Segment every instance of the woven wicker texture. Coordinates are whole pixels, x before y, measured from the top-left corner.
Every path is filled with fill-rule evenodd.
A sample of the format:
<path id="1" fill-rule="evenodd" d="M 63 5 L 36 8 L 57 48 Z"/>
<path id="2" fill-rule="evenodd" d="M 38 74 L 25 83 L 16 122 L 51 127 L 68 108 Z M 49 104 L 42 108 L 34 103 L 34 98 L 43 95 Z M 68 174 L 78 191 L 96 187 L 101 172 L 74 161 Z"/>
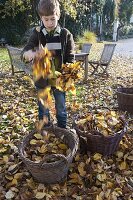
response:
<path id="1" fill-rule="evenodd" d="M 84 140 L 84 144 L 86 144 L 87 150 L 93 153 L 97 152 L 105 156 L 108 156 L 113 154 L 118 148 L 120 142 L 123 136 L 126 132 L 127 128 L 126 129 L 126 124 L 122 131 L 118 133 L 116 133 L 112 136 L 105 136 L 100 133 L 96 131 L 92 131 L 88 133 L 87 134 L 79 129 L 75 123 L 75 129 L 80 139 L 80 140 Z"/>
<path id="2" fill-rule="evenodd" d="M 30 160 L 25 157 L 24 152 L 24 151 L 28 144 L 29 145 L 30 140 L 32 139 L 35 132 L 35 131 L 30 133 L 29 135 L 25 136 L 21 143 L 19 147 L 19 154 L 22 160 L 25 164 L 27 168 L 31 173 L 32 175 L 38 182 L 47 184 L 58 183 L 62 181 L 66 178 L 68 171 L 69 167 L 78 148 L 79 139 L 76 133 L 74 133 L 68 130 L 53 126 L 50 127 L 44 129 L 47 131 L 52 131 L 53 135 L 54 133 L 57 138 L 62 138 L 63 142 L 71 149 L 71 153 L 65 157 L 64 155 L 58 154 L 54 154 L 43 158 L 45 159 L 43 160 L 38 163 L 36 163 Z M 58 158 L 58 160 L 54 162 L 49 163 L 45 162 L 48 160 L 47 159 L 53 158 L 54 157 Z"/>
<path id="3" fill-rule="evenodd" d="M 133 88 L 118 88 L 117 91 L 117 95 L 118 105 L 120 110 L 127 111 L 132 114 L 133 114 Z"/>

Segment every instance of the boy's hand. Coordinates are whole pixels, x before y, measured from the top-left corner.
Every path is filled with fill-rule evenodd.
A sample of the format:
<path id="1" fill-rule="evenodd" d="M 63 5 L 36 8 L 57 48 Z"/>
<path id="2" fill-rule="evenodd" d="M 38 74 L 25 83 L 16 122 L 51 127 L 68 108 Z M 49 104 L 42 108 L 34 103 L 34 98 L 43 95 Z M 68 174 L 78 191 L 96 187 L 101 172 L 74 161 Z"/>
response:
<path id="1" fill-rule="evenodd" d="M 28 61 L 26 62 L 30 62 L 34 59 L 36 52 L 31 51 L 33 50 L 30 50 L 26 51 L 23 55 L 23 60 Z"/>

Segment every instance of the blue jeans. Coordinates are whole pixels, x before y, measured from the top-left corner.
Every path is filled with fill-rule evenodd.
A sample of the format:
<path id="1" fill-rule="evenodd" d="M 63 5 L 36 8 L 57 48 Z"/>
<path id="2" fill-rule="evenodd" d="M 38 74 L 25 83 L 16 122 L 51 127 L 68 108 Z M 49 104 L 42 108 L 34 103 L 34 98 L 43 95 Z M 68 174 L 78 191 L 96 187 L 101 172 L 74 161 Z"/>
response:
<path id="1" fill-rule="evenodd" d="M 54 97 L 55 101 L 56 116 L 57 120 L 57 125 L 62 128 L 66 128 L 66 124 L 67 116 L 65 102 L 65 92 L 62 92 L 55 88 L 56 87 L 51 87 Z M 43 119 L 44 116 L 47 116 L 48 118 L 49 123 L 50 121 L 50 116 L 49 109 L 47 109 L 42 105 L 41 101 L 38 101 L 38 103 L 39 109 L 38 107 L 39 115 L 39 120 Z"/>

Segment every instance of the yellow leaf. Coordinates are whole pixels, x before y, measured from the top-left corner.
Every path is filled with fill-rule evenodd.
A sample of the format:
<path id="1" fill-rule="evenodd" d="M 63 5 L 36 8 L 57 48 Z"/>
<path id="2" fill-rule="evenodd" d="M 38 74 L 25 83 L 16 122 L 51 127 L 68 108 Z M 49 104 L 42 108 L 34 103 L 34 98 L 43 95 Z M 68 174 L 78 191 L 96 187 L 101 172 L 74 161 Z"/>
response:
<path id="1" fill-rule="evenodd" d="M 0 153 L 3 153 L 7 151 L 7 148 L 5 147 L 1 148 L 0 149 Z"/>
<path id="2" fill-rule="evenodd" d="M 96 197 L 96 200 L 103 200 L 98 194 Z"/>
<path id="3" fill-rule="evenodd" d="M 109 189 L 113 188 L 113 183 L 108 181 L 107 184 L 107 188 L 111 188 Z"/>
<path id="4" fill-rule="evenodd" d="M 81 162 L 78 166 L 78 170 L 81 176 L 84 177 L 86 175 L 86 171 L 84 170 L 85 164 L 86 163 Z"/>
<path id="5" fill-rule="evenodd" d="M 37 192 L 35 197 L 37 198 L 35 199 L 43 199 L 46 195 L 46 193 L 44 192 Z"/>
<path id="6" fill-rule="evenodd" d="M 17 185 L 18 182 L 17 179 L 14 178 L 12 181 L 12 185 Z"/>
<path id="7" fill-rule="evenodd" d="M 115 191 L 114 190 L 111 194 L 111 199 L 113 200 L 117 200 L 119 198 L 116 198 L 120 195 Z"/>
<path id="8" fill-rule="evenodd" d="M 87 121 L 86 117 L 85 119 L 81 119 L 77 121 L 78 126 L 79 125 L 82 125 L 86 123 Z"/>
<path id="9" fill-rule="evenodd" d="M 110 114 L 115 117 L 116 116 L 116 112 L 115 111 L 111 111 Z"/>
<path id="10" fill-rule="evenodd" d="M 66 155 L 72 154 L 70 153 L 72 152 L 70 148 L 66 150 Z"/>
<path id="11" fill-rule="evenodd" d="M 37 150 L 41 153 L 43 153 L 47 152 L 47 147 L 44 145 L 42 145 L 40 149 Z"/>
<path id="12" fill-rule="evenodd" d="M 18 183 L 16 179 L 11 180 L 13 181 L 7 183 L 6 186 L 6 188 L 9 188 L 13 186 L 16 186 Z"/>
<path id="13" fill-rule="evenodd" d="M 87 159 L 86 160 L 86 164 L 88 165 L 90 163 L 91 159 L 89 158 Z"/>
<path id="14" fill-rule="evenodd" d="M 55 71 L 56 78 L 57 76 L 58 78 L 61 74 L 59 71 Z"/>
<path id="15" fill-rule="evenodd" d="M 5 175 L 5 178 L 9 180 L 13 180 L 13 176 L 7 175 Z"/>
<path id="16" fill-rule="evenodd" d="M 128 156 L 127 159 L 133 161 L 133 156 Z"/>
<path id="17" fill-rule="evenodd" d="M 40 134 L 34 134 L 34 137 L 37 139 L 42 139 L 42 135 Z"/>
<path id="18" fill-rule="evenodd" d="M 108 200 L 111 192 L 111 189 L 107 189 L 107 191 L 105 192 L 105 196 Z"/>
<path id="19" fill-rule="evenodd" d="M 96 113 L 95 118 L 99 120 L 104 120 L 104 115 L 102 115 L 97 114 Z"/>
<path id="20" fill-rule="evenodd" d="M 14 175 L 14 179 L 21 179 L 23 175 L 23 173 L 17 173 Z"/>
<path id="21" fill-rule="evenodd" d="M 106 122 L 104 121 L 100 121 L 98 122 L 103 128 L 107 128 L 108 127 Z"/>
<path id="22" fill-rule="evenodd" d="M 7 143 L 5 142 L 7 141 L 2 138 L 0 138 L 0 144 L 2 144 Z"/>
<path id="23" fill-rule="evenodd" d="M 129 154 L 129 153 L 128 153 L 124 155 L 124 160 L 125 162 L 127 158 Z"/>
<path id="24" fill-rule="evenodd" d="M 72 179 L 68 182 L 74 183 L 77 183 L 82 184 L 82 180 L 78 174 L 77 173 L 73 173 L 68 176 Z"/>
<path id="25" fill-rule="evenodd" d="M 119 122 L 119 121 L 116 117 L 112 117 L 112 118 L 108 120 L 108 124 L 111 126 L 116 126 Z"/>
<path id="26" fill-rule="evenodd" d="M 116 154 L 118 157 L 119 158 L 123 158 L 123 152 L 119 151 L 117 151 Z"/>
<path id="27" fill-rule="evenodd" d="M 114 192 L 115 190 L 118 194 L 122 195 L 122 189 L 117 187 L 117 188 L 114 189 Z"/>
<path id="28" fill-rule="evenodd" d="M 69 89 L 72 94 L 76 96 L 76 89 L 73 83 L 69 88 Z"/>
<path id="29" fill-rule="evenodd" d="M 80 159 L 80 155 L 78 153 L 75 158 L 75 161 L 79 161 Z"/>
<path id="30" fill-rule="evenodd" d="M 99 198 L 103 199 L 105 194 L 105 192 L 101 191 L 99 194 Z"/>
<path id="31" fill-rule="evenodd" d="M 63 149 L 61 150 L 66 150 L 67 149 L 67 145 L 63 144 L 59 144 L 59 146 L 58 144 L 59 148 Z"/>
<path id="32" fill-rule="evenodd" d="M 118 166 L 120 170 L 125 170 L 127 168 L 127 164 L 124 160 L 124 162 L 121 162 L 119 166 Z"/>
<path id="33" fill-rule="evenodd" d="M 7 163 L 8 161 L 8 156 L 4 155 L 3 158 L 4 162 Z"/>
<path id="34" fill-rule="evenodd" d="M 33 145 L 37 144 L 37 140 L 33 139 L 30 141 L 31 146 L 32 145 Z"/>
<path id="35" fill-rule="evenodd" d="M 102 182 L 106 180 L 107 178 L 106 174 L 104 172 L 103 174 L 99 174 L 97 175 L 97 179 Z"/>
<path id="36" fill-rule="evenodd" d="M 30 179 L 26 179 L 28 185 L 31 189 L 35 189 L 36 187 L 35 183 L 31 177 Z"/>
<path id="37" fill-rule="evenodd" d="M 23 78 L 25 81 L 29 81 L 32 85 L 34 85 L 34 81 L 28 76 L 23 76 Z"/>
<path id="38" fill-rule="evenodd" d="M 100 160 L 102 157 L 102 155 L 98 153 L 95 153 L 93 157 L 93 160 Z"/>

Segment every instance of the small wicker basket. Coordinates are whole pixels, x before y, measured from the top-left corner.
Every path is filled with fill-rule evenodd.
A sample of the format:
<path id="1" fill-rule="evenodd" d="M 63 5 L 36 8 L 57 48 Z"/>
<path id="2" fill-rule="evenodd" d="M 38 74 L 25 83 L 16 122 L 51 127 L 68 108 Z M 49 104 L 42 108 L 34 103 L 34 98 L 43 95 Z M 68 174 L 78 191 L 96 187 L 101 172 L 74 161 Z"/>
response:
<path id="1" fill-rule="evenodd" d="M 117 91 L 117 97 L 119 109 L 124 110 L 122 111 L 127 111 L 132 114 L 133 114 L 133 88 L 118 88 Z"/>
<path id="2" fill-rule="evenodd" d="M 126 123 L 123 129 L 119 132 L 118 132 L 111 136 L 105 136 L 98 132 L 99 131 L 94 130 L 87 132 L 89 133 L 84 133 L 86 132 L 80 130 L 77 126 L 75 122 L 74 124 L 74 127 L 79 137 L 80 141 L 84 140 L 84 144 L 86 144 L 86 149 L 92 153 L 96 153 L 97 152 L 105 156 L 109 156 L 113 154 L 118 148 L 120 142 L 123 136 L 126 132 L 127 128 Z"/>
<path id="3" fill-rule="evenodd" d="M 68 171 L 69 167 L 78 148 L 79 139 L 76 133 L 73 132 L 68 130 L 53 126 L 49 127 L 44 129 L 47 131 L 52 131 L 53 135 L 54 133 L 56 137 L 61 138 L 62 138 L 63 142 L 69 146 L 67 147 L 71 149 L 71 152 L 68 156 L 64 157 L 66 156 L 59 154 L 54 154 L 43 158 L 45 159 L 41 161 L 38 163 L 34 163 L 36 162 L 32 161 L 25 157 L 24 152 L 26 147 L 29 143 L 31 139 L 32 139 L 35 132 L 35 131 L 24 137 L 24 138 L 20 144 L 19 149 L 19 154 L 22 160 L 25 164 L 27 168 L 31 173 L 34 178 L 39 182 L 41 183 L 48 184 L 58 183 L 62 181 L 66 178 Z M 50 163 L 46 162 L 47 160 L 48 159 L 53 158 L 55 157 L 59 159 L 60 160 Z"/>

